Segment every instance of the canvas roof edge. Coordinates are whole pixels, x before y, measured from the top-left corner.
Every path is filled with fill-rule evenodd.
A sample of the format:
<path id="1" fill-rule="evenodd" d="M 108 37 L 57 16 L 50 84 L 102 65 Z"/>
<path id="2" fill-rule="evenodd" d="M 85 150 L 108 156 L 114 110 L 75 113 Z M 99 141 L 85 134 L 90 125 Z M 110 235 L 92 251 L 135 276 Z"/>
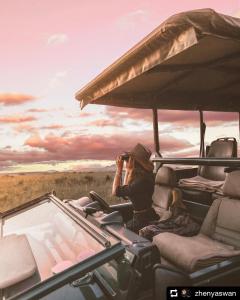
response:
<path id="1" fill-rule="evenodd" d="M 210 36 L 226 39 L 230 39 L 240 41 L 240 20 L 236 18 L 231 17 L 220 14 L 211 9 L 201 9 L 182 13 L 172 16 L 159 26 L 135 46 L 122 56 L 82 89 L 76 93 L 76 99 L 81 102 L 81 109 L 89 103 L 120 106 L 131 107 L 135 107 L 120 101 L 114 101 L 114 96 L 110 93 L 133 79 L 141 75 L 159 65 L 167 60 L 171 57 L 175 56 L 193 46 L 198 44 L 203 37 Z M 146 108 L 154 108 L 154 106 L 146 104 Z M 161 107 L 164 109 L 178 109 L 174 107 L 171 108 Z"/>

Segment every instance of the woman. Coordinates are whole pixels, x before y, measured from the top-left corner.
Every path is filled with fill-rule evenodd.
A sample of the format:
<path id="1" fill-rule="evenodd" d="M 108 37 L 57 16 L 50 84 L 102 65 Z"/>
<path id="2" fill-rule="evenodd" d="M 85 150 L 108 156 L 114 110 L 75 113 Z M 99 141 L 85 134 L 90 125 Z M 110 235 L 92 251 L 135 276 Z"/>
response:
<path id="1" fill-rule="evenodd" d="M 117 167 L 112 190 L 112 194 L 119 197 L 128 197 L 132 203 L 133 207 L 133 218 L 127 225 L 128 228 L 137 233 L 142 228 L 148 225 L 150 221 L 155 221 L 159 219 L 159 216 L 157 215 L 152 207 L 152 197 L 154 190 L 154 184 L 153 165 L 151 161 L 149 160 L 152 152 L 141 144 L 137 144 L 133 149 L 133 150 L 127 153 L 128 159 L 126 163 L 126 171 L 123 185 L 121 185 L 122 172 L 124 163 L 123 156 L 119 156 L 117 159 L 116 164 Z"/>

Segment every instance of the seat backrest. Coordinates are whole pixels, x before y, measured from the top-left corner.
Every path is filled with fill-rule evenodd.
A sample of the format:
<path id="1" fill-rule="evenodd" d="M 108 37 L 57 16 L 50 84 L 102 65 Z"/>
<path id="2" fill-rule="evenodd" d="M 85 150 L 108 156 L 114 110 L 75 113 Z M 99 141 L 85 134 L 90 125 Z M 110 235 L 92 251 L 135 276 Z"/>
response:
<path id="1" fill-rule="evenodd" d="M 240 248 L 240 183 L 240 170 L 239 170 L 228 173 L 224 184 L 223 191 L 226 197 L 216 199 L 213 203 L 209 210 L 207 215 L 202 225 L 200 232 L 214 239 L 224 243 L 235 247 Z"/>
<path id="2" fill-rule="evenodd" d="M 176 190 L 177 182 L 176 174 L 175 174 L 174 170 L 169 167 L 164 166 L 160 168 L 159 169 L 156 175 L 155 182 L 155 186 L 153 196 L 152 198 L 153 202 L 153 207 L 157 213 L 161 216 L 165 211 L 167 211 L 172 203 L 173 199 L 173 191 Z"/>
<path id="3" fill-rule="evenodd" d="M 220 158 L 226 158 L 237 157 L 237 143 L 235 138 L 219 138 L 211 143 L 209 150 L 207 154 L 207 157 Z M 212 180 L 220 181 L 224 180 L 226 175 L 224 171 L 224 167 L 212 166 L 203 166 L 199 168 L 199 175 L 205 178 Z"/>

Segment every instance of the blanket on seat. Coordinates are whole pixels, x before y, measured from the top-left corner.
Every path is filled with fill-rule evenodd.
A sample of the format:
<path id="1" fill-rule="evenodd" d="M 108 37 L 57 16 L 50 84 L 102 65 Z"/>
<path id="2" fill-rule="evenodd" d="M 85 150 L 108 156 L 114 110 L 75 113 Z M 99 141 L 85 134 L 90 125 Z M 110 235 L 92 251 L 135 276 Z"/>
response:
<path id="1" fill-rule="evenodd" d="M 201 191 L 205 191 L 213 193 L 215 192 L 216 193 L 222 194 L 222 189 L 224 182 L 225 181 L 216 181 L 210 180 L 201 176 L 194 176 L 196 177 L 188 178 L 184 178 L 179 181 L 179 187 L 183 188 L 187 188 L 196 189 Z"/>

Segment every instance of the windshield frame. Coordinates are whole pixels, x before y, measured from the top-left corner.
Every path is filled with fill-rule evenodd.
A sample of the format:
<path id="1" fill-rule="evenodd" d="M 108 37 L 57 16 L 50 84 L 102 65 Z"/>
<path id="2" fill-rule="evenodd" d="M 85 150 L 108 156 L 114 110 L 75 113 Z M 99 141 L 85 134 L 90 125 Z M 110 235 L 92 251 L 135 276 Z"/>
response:
<path id="1" fill-rule="evenodd" d="M 38 299 L 48 294 L 56 289 L 85 275 L 89 272 L 109 261 L 117 258 L 124 254 L 125 249 L 121 242 L 116 239 L 87 220 L 56 197 L 52 192 L 44 195 L 18 207 L 1 214 L 0 217 L 0 228 L 1 238 L 3 235 L 3 231 L 4 219 L 8 219 L 37 206 L 50 201 L 63 211 L 63 213 L 66 214 L 84 230 L 99 243 L 104 246 L 103 250 L 84 260 L 53 276 L 43 280 L 32 287 L 13 296 L 11 299 Z"/>

